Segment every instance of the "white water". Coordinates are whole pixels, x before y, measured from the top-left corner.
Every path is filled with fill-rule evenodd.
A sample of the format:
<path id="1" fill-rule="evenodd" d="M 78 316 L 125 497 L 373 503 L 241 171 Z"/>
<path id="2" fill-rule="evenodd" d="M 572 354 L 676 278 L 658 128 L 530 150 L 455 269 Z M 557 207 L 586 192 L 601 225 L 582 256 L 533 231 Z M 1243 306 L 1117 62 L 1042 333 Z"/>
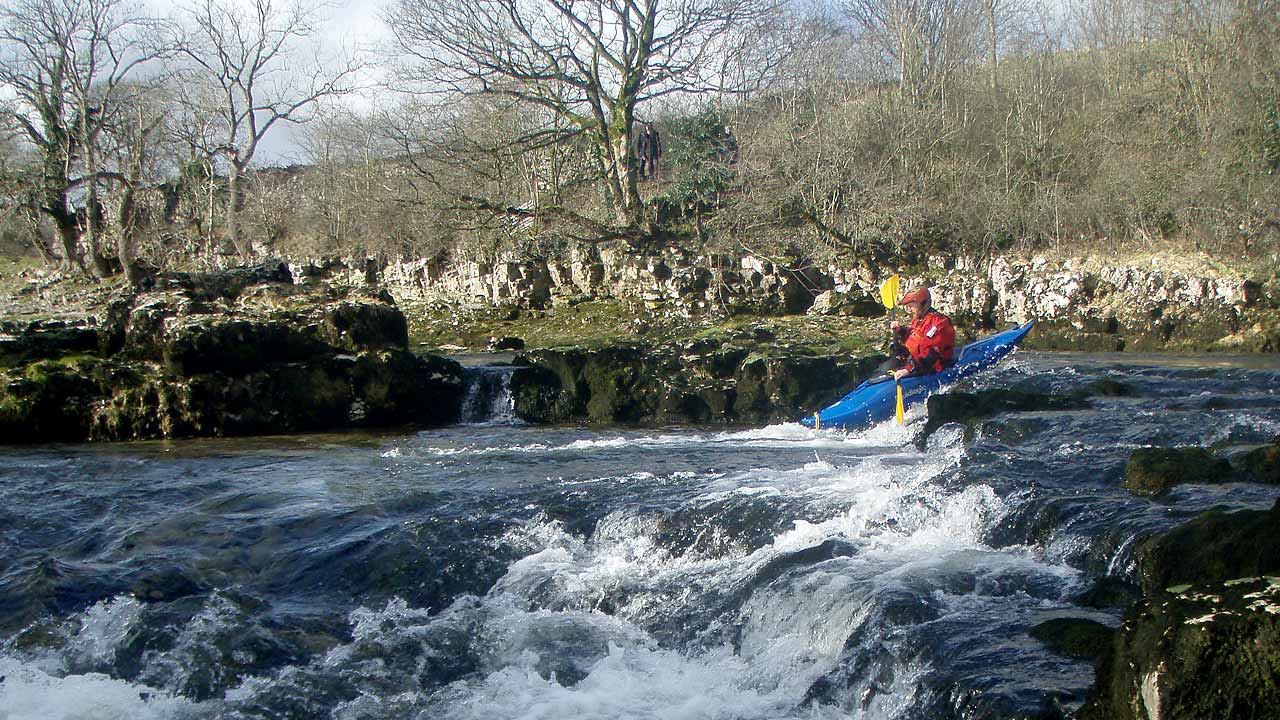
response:
<path id="1" fill-rule="evenodd" d="M 20 636 L 35 639 L 34 649 L 7 638 L 0 646 L 0 719 L 333 717 L 345 720 L 467 718 L 875 720 L 919 716 L 935 694 L 953 687 L 1078 698 L 1093 679 L 1088 663 L 1055 657 L 1027 635 L 1027 628 L 1053 616 L 1088 617 L 1113 625 L 1120 613 L 1079 608 L 1070 598 L 1092 580 L 1080 559 L 1097 551 L 1099 533 L 1124 522 L 1117 544 L 1097 561 L 1122 577 L 1131 569 L 1131 544 L 1143 532 L 1221 501 L 1260 504 L 1274 499 L 1217 488 L 1179 491 L 1196 502 L 1177 508 L 1132 498 L 1112 478 L 1130 448 L 1211 439 L 1253 443 L 1280 428 L 1270 407 L 1171 416 L 1157 401 L 1119 398 L 1104 412 L 1053 415 L 1053 427 L 1028 445 L 964 444 L 956 428 L 943 428 L 921 453 L 910 444 L 915 427 L 884 423 L 859 434 L 809 430 L 795 423 L 739 431 L 642 431 L 475 427 L 392 438 L 350 448 L 330 442 L 320 450 L 245 451 L 245 459 L 173 466 L 121 452 L 126 473 L 102 517 L 127 516 L 127 537 L 150 535 L 165 553 L 216 567 L 212 590 L 171 602 L 143 602 L 123 594 L 60 616 L 50 612 Z M 349 546 L 395 582 L 385 595 L 371 582 L 319 611 L 341 629 L 303 627 L 310 655 L 257 670 L 239 637 L 272 631 L 271 622 L 311 597 L 276 596 L 233 573 L 245 561 L 271 572 Z M 169 512 L 133 520 L 138 476 L 159 465 L 174 478 L 205 473 L 222 499 L 203 506 L 199 496 L 175 494 Z M 451 592 L 438 603 L 412 601 L 415 585 L 464 563 L 471 539 L 502 561 L 473 595 Z M 997 531 L 1020 510 L 1047 497 L 1069 505 L 1044 531 Z M 453 511 L 473 537 L 432 533 L 437 514 Z M 73 476 L 84 463 L 27 460 L 28 471 Z M 212 700 L 192 701 L 190 687 L 216 674 Z M 446 542 L 426 572 L 406 571 Z M 224 524 L 196 528 L 204 513 L 230 517 Z M 361 546 L 366 537 L 380 537 L 403 550 Z M 246 526 L 261 537 L 238 545 L 235 528 Z M 237 590 L 276 608 L 235 602 Z M 254 524 L 245 520 L 274 511 L 280 522 Z M 1176 402 L 1199 402 L 1198 387 Z M 151 632 L 165 642 L 138 643 Z"/>

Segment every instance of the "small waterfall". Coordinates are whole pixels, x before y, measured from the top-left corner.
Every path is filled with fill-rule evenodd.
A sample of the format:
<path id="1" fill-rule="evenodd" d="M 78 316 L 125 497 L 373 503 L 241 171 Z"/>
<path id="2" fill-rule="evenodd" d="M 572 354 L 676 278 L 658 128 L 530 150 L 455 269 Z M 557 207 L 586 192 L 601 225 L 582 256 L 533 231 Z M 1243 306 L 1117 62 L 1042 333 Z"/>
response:
<path id="1" fill-rule="evenodd" d="M 511 379 L 518 368 L 507 365 L 484 365 L 464 368 L 464 396 L 461 408 L 459 422 L 465 424 L 509 425 L 522 424 L 514 411 L 514 400 L 511 393 Z"/>

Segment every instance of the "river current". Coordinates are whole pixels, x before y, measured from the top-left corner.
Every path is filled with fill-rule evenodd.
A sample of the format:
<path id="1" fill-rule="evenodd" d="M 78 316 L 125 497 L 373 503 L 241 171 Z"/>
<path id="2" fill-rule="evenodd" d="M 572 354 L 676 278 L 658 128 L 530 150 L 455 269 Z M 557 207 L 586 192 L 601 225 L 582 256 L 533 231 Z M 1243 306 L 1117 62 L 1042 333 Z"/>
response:
<path id="1" fill-rule="evenodd" d="M 1022 718 L 1071 713 L 1093 683 L 1092 662 L 1056 655 L 1027 633 L 1038 623 L 1067 616 L 1118 625 L 1123 608 L 1080 599 L 1099 583 L 1132 580 L 1135 542 L 1214 507 L 1267 508 L 1280 490 L 1239 483 L 1180 487 L 1155 502 L 1120 488 L 1125 460 L 1138 446 L 1208 445 L 1231 451 L 1280 436 L 1280 368 L 1273 360 L 1193 359 L 1019 353 L 971 385 L 1064 393 L 1115 379 L 1132 393 L 1093 397 L 1087 410 L 1002 414 L 967 439 L 960 426 L 945 426 L 917 449 L 922 412 L 857 433 L 807 430 L 795 423 L 756 428 L 589 429 L 523 426 L 499 412 L 498 420 L 419 432 L 0 449 L 0 720 L 76 718 L 631 719 Z"/>

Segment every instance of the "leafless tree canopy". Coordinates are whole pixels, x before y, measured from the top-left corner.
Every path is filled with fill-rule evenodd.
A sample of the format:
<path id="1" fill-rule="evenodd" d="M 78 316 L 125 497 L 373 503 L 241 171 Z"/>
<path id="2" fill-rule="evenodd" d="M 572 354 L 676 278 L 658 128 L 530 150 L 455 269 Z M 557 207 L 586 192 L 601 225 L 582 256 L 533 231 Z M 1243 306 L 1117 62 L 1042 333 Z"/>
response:
<path id="1" fill-rule="evenodd" d="M 110 164 L 112 139 L 110 129 L 121 122 L 133 100 L 147 91 L 148 84 L 135 82 L 142 67 L 172 52 L 166 25 L 119 0 L 18 0 L 0 7 L 0 84 L 10 89 L 18 98 L 7 114 L 38 153 L 41 168 L 28 179 L 37 188 L 28 198 L 28 204 L 49 218 L 57 230 L 63 264 L 84 268 L 85 258 L 79 243 L 83 234 L 88 236 L 88 255 L 103 269 L 95 218 L 99 204 L 98 192 L 101 182 L 126 182 L 128 177 Z M 78 218 L 72 193 L 85 194 L 84 216 Z"/>
<path id="2" fill-rule="evenodd" d="M 315 38 L 322 5 L 292 0 L 254 0 L 246 5 L 236 0 L 200 0 L 188 10 L 185 19 L 191 37 L 181 51 L 195 65 L 184 104 L 190 119 L 186 135 L 191 148 L 208 158 L 223 157 L 229 163 L 227 221 L 227 236 L 240 254 L 247 257 L 252 249 L 242 241 L 238 220 L 243 203 L 242 180 L 264 137 L 279 123 L 302 123 L 320 100 L 348 93 L 358 65 L 350 59 L 338 65 L 328 65 L 306 54 L 306 42 Z"/>
<path id="3" fill-rule="evenodd" d="M 640 221 L 640 200 L 631 163 L 631 137 L 638 107 L 649 100 L 676 93 L 705 93 L 739 90 L 762 73 L 745 73 L 736 65 L 748 57 L 743 51 L 748 38 L 772 17 L 776 5 L 770 0 L 468 0 L 400 0 L 389 19 L 401 49 L 419 62 L 408 67 L 406 76 L 420 91 L 503 96 L 544 111 L 544 120 L 513 140 L 531 146 L 571 142 L 580 137 L 592 143 L 611 205 L 620 224 L 635 225 Z"/>
<path id="4" fill-rule="evenodd" d="M 1244 258 L 1266 258 L 1280 247 L 1280 10 L 1277 0 L 670 0 L 398 0 L 386 13 L 392 45 L 378 71 L 391 82 L 362 103 L 348 101 L 363 64 L 321 57 L 323 7 L 287 0 L 190 0 L 163 17 L 121 0 L 10 0 L 0 10 L 0 236 L 75 272 L 137 274 L 148 263 L 223 263 L 264 254 L 465 257 L 552 253 L 571 243 L 620 239 L 787 257 L 839 256 L 872 267 L 933 252 L 985 253 L 1012 247 L 1127 251 L 1163 242 Z M 641 122 L 662 131 L 662 177 L 638 181 L 632 139 Z M 287 124 L 300 131 L 307 166 L 269 169 L 269 138 Z"/>

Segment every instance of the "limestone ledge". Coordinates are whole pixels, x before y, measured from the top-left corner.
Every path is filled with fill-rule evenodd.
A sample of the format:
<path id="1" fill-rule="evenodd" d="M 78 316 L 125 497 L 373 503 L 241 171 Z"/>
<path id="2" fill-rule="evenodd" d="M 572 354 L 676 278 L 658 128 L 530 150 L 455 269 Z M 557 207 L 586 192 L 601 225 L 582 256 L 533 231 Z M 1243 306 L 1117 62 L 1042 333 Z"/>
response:
<path id="1" fill-rule="evenodd" d="M 1102 259 L 999 256 L 985 261 L 947 257 L 929 258 L 923 269 L 902 272 L 903 288 L 925 283 L 934 289 L 935 305 L 974 332 L 1035 319 L 1041 325 L 1028 344 L 1045 349 L 1280 352 L 1280 288 L 1216 270 L 1207 260 L 1199 264 L 1156 257 L 1127 264 Z M 750 314 L 831 314 L 868 315 L 878 313 L 879 285 L 892 268 L 876 272 L 835 264 L 790 268 L 755 256 L 697 255 L 672 251 L 662 255 L 636 255 L 619 246 L 579 246 L 559 258 L 499 262 L 408 260 L 379 263 L 337 261 L 298 264 L 294 275 L 328 278 L 345 283 L 377 283 L 402 303 L 512 304 L 541 309 L 590 297 L 611 297 L 642 303 L 647 309 L 679 316 Z"/>

